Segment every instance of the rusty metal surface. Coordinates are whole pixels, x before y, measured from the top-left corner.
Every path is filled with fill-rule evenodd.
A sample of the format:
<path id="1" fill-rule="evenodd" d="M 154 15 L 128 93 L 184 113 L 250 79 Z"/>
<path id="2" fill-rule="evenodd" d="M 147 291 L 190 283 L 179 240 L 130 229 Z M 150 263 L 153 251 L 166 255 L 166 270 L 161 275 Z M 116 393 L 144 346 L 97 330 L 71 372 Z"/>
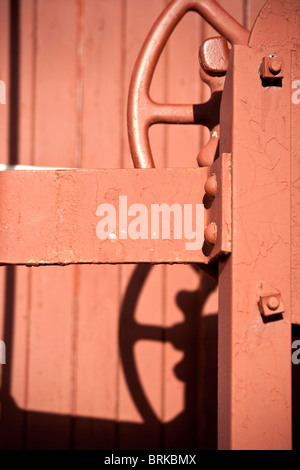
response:
<path id="1" fill-rule="evenodd" d="M 223 152 L 233 152 L 233 253 L 228 261 L 220 264 L 220 359 L 221 386 L 219 400 L 221 408 L 219 446 L 230 448 L 290 448 L 290 313 L 294 322 L 299 322 L 299 144 L 299 59 L 298 2 L 272 1 L 262 13 L 251 36 L 252 46 L 259 54 L 245 48 L 235 48 L 234 56 L 236 87 L 234 91 L 235 102 L 230 102 L 230 91 L 224 101 L 224 122 L 234 123 L 234 132 L 224 126 L 221 147 Z M 133 404 L 119 367 L 117 329 L 120 296 L 126 298 L 127 288 L 141 282 L 139 275 L 131 277 L 133 267 L 100 266 L 54 267 L 40 269 L 18 268 L 15 302 L 14 361 L 11 394 L 18 406 L 13 413 L 8 413 L 10 402 L 4 398 L 8 380 L 2 379 L 2 423 L 8 423 L 3 434 L 9 442 L 26 442 L 29 447 L 44 441 L 39 432 L 42 416 L 27 415 L 26 437 L 20 435 L 24 409 L 49 410 L 58 419 L 43 444 L 54 446 L 68 445 L 68 420 L 71 413 L 94 417 L 81 426 L 77 420 L 75 432 L 77 445 L 99 445 L 99 438 L 109 446 L 115 445 L 115 422 L 118 421 L 118 447 L 126 446 L 132 436 L 128 433 L 141 419 Z M 92 31 L 87 36 L 89 46 L 85 53 L 89 68 L 85 74 L 84 139 L 82 165 L 99 165 L 94 149 L 104 145 L 106 157 L 101 157 L 101 165 L 119 167 L 125 156 L 119 157 L 118 142 L 109 153 L 117 132 L 115 115 L 120 114 L 119 96 L 124 72 L 117 54 L 122 45 L 116 23 L 116 8 L 90 1 L 88 18 Z M 68 77 L 68 93 L 62 88 L 55 90 L 68 113 L 58 117 L 47 80 L 49 64 L 60 63 L 55 45 L 52 59 L 46 54 L 36 60 L 38 92 L 31 118 L 28 91 L 34 82 L 28 71 L 27 55 L 22 56 L 22 69 L 21 158 L 51 165 L 53 158 L 67 166 L 75 153 L 69 138 L 76 126 L 71 118 L 75 104 L 71 98 L 73 91 L 73 76 L 65 71 L 75 70 L 70 49 L 58 48 L 62 63 L 71 62 L 56 76 Z M 171 421 L 182 402 L 179 380 L 170 385 L 170 376 L 162 373 L 161 367 L 175 366 L 178 351 L 148 347 L 142 342 L 138 357 L 143 384 L 156 409 Z M 157 266 L 176 270 L 165 270 L 152 277 L 135 315 L 145 323 L 167 321 L 171 326 L 182 314 L 174 300 L 183 285 L 188 292 L 195 279 L 184 271 L 185 266 Z M 29 181 L 23 186 L 29 196 L 26 202 L 19 180 L 14 187 L 21 196 L 10 200 L 11 186 L 7 181 L 7 193 L 2 204 L 8 227 L 29 227 L 21 216 L 28 214 L 29 225 L 43 222 L 31 219 L 33 210 L 49 224 L 48 204 L 51 198 L 41 180 L 37 185 L 33 200 Z M 41 24 L 38 39 L 40 55 L 43 51 L 41 44 L 55 44 L 57 31 L 67 31 L 67 45 L 72 44 L 74 10 L 63 13 L 58 6 L 55 18 L 51 18 L 52 41 L 44 25 L 49 23 L 49 10 L 45 1 L 43 8 L 39 7 L 37 17 Z M 259 65 L 264 57 L 278 51 L 286 58 L 282 88 L 256 88 Z M 289 150 L 287 105 L 281 101 L 281 91 L 292 103 L 291 139 L 292 199 L 291 213 L 287 199 Z M 106 24 L 110 24 L 119 40 L 114 50 L 106 49 L 107 59 L 98 75 L 94 68 L 95 58 L 102 55 L 104 42 L 112 43 Z M 147 440 L 138 425 L 134 443 L 146 442 L 159 447 L 159 420 L 152 426 L 148 424 Z M 90 222 L 71 213 L 60 212 L 60 220 L 84 230 Z M 95 123 L 103 119 L 103 113 L 96 111 L 97 98 L 114 118 L 105 117 L 105 131 L 100 132 Z M 191 429 L 189 420 L 175 428 L 164 425 L 166 446 L 173 432 Z M 57 207 L 77 208 L 71 183 L 67 178 L 66 205 Z M 181 161 L 189 146 L 187 141 L 174 156 L 170 150 L 164 162 Z M 24 18 L 25 44 L 33 37 L 28 10 Z M 192 183 L 199 186 L 195 201 L 204 194 L 202 187 L 207 181 L 204 177 Z M 11 242 L 11 254 L 23 239 L 4 240 L 1 250 Z M 114 85 L 102 73 L 109 68 L 119 78 Z M 129 16 L 135 36 L 137 19 L 134 6 Z M 68 243 L 76 243 L 76 230 L 62 237 Z M 93 190 L 95 182 L 90 182 L 82 192 L 82 200 Z M 55 343 L 60 366 L 49 353 Z M 34 128 L 35 158 L 31 152 L 30 136 Z M 76 133 L 81 136 L 80 107 L 78 113 Z M 12 316 L 11 300 L 5 302 L 8 318 Z M 272 313 L 262 316 L 260 306 L 267 313 L 269 299 Z M 174 182 L 174 187 L 187 197 L 184 189 Z M 93 248 L 87 243 L 81 249 L 86 253 Z M 76 374 L 72 363 L 73 354 L 77 357 Z M 288 279 L 292 279 L 290 308 Z M 284 18 L 290 18 L 288 27 L 282 27 Z M 107 417 L 107 422 L 98 422 L 95 417 Z M 292 81 L 287 91 L 286 81 L 291 75 Z M 277 308 L 272 298 L 281 298 Z M 118 5 L 119 15 L 123 5 L 122 0 Z M 96 5 L 102 15 L 94 14 Z M 110 13 L 111 24 L 103 10 Z M 8 143 L 3 139 L 2 153 Z M 272 25 L 276 16 L 282 20 Z M 3 175 L 3 189 L 8 175 Z M 29 238 L 36 231 L 30 227 Z M 188 418 L 196 413 L 190 408 Z M 293 47 L 291 65 L 289 49 Z M 283 314 L 279 320 L 274 312 Z M 192 303 L 189 314 L 195 311 Z M 289 248 L 291 226 L 291 254 Z M 206 341 L 211 345 L 211 334 Z M 23 204 L 24 212 L 17 210 Z M 66 416 L 61 427 L 62 414 Z M 101 358 L 90 362 L 91 357 Z"/>
<path id="2" fill-rule="evenodd" d="M 30 265 L 86 263 L 178 263 L 197 262 L 208 263 L 210 257 L 201 249 L 204 226 L 207 222 L 207 210 L 203 220 L 196 213 L 196 205 L 200 208 L 205 193 L 204 187 L 208 174 L 208 168 L 195 169 L 153 169 L 145 171 L 131 169 L 117 170 L 106 170 L 8 171 L 0 173 L 0 183 L 3 190 L 3 197 L 0 204 L 1 216 L 1 237 L 0 264 L 23 264 Z M 162 215 L 157 227 L 152 221 L 152 208 L 155 205 L 168 204 L 167 213 L 174 203 L 180 211 L 179 218 L 170 215 L 170 221 Z M 106 239 L 99 238 L 98 223 L 106 218 L 109 208 L 97 209 L 102 204 L 111 204 L 116 214 L 111 225 L 104 226 L 103 232 L 111 230 Z M 130 236 L 130 223 L 136 220 L 136 225 Z M 163 235 L 164 227 L 169 224 L 170 234 Z M 184 236 L 192 231 L 197 230 L 197 236 Z M 188 247 L 194 240 L 199 246 Z M 190 212 L 185 215 L 188 204 Z M 146 223 L 142 218 L 146 213 Z"/>
<path id="3" fill-rule="evenodd" d="M 231 241 L 232 237 L 232 220 L 231 216 L 232 198 L 232 154 L 222 154 L 209 168 L 210 179 L 214 175 L 216 179 L 216 193 L 213 198 L 208 196 L 206 201 L 208 213 L 207 212 L 208 224 L 215 225 L 217 233 L 215 243 L 211 244 L 206 247 L 210 260 L 212 260 L 222 255 L 231 253 L 232 247 Z"/>
<path id="4" fill-rule="evenodd" d="M 295 12 L 299 12 L 298 2 L 283 2 L 275 0 L 267 2 L 251 35 L 250 47 L 234 46 L 225 86 L 221 111 L 221 129 L 220 152 L 232 152 L 232 253 L 227 261 L 220 262 L 219 274 L 219 447 L 235 449 L 290 449 L 292 444 L 291 423 L 291 277 L 292 270 L 291 231 L 291 120 L 291 52 L 299 35 L 295 19 Z M 284 57 L 284 77 L 281 83 L 265 86 L 260 77 L 259 68 L 263 57 L 271 54 Z M 260 307 L 265 296 L 274 297 L 280 294 L 281 315 L 262 316 Z M 295 35 L 292 42 L 281 40 L 288 34 Z M 295 29 L 289 27 L 292 21 Z M 271 307 L 276 305 L 272 300 Z"/>
<path id="5" fill-rule="evenodd" d="M 234 49 L 232 68 L 233 83 L 232 136 L 228 141 L 221 142 L 221 149 L 232 152 L 232 181 L 233 185 L 232 224 L 232 255 L 220 268 L 219 286 L 219 448 L 275 449 L 291 448 L 291 334 L 290 279 L 291 270 L 290 231 L 290 90 L 288 81 L 280 88 L 263 88 L 257 70 L 261 57 L 261 52 L 237 45 Z M 265 291 L 280 291 L 285 309 L 284 318 L 277 321 L 263 322 L 258 305 L 259 299 Z M 289 74 L 288 55 L 286 51 L 285 65 Z M 230 116 L 226 109 L 226 119 Z"/>
<path id="6" fill-rule="evenodd" d="M 125 379 L 120 359 L 118 332 L 121 309 L 127 335 L 128 309 L 140 323 L 172 326 L 184 320 L 180 338 L 190 352 L 209 328 L 213 331 L 205 345 L 214 351 L 215 321 L 216 304 L 215 295 L 209 301 L 202 327 L 198 328 L 201 306 L 206 296 L 207 278 L 189 265 L 156 265 L 149 271 L 141 290 L 135 289 L 147 267 L 128 265 L 108 265 L 52 266 L 33 268 L 22 266 L 3 266 L 0 270 L 1 319 L 0 336 L 8 346 L 7 366 L 1 366 L 1 403 L 0 448 L 110 448 L 161 448 L 163 435 L 164 448 L 215 446 L 215 419 L 208 421 L 209 430 L 202 430 L 203 416 L 215 410 L 214 378 L 204 382 L 205 369 L 199 366 L 198 354 L 182 359 L 183 353 L 167 342 L 140 340 L 134 349 L 134 359 L 138 367 L 139 377 L 147 399 L 157 415 L 157 420 L 144 422 Z M 19 29 L 12 27 L 14 41 L 19 34 L 20 50 L 19 86 L 21 101 L 9 124 L 6 118 L 9 111 L 10 101 L 0 108 L 1 162 L 10 162 L 8 126 L 19 123 L 17 163 L 53 166 L 73 167 L 79 162 L 82 168 L 132 168 L 126 130 L 126 104 L 130 75 L 145 35 L 165 5 L 165 0 L 68 0 L 29 0 L 19 2 L 22 10 Z M 199 15 L 186 15 L 167 47 L 168 61 L 163 56 L 151 88 L 153 96 L 163 99 L 165 90 L 181 102 L 196 102 L 202 91 L 197 65 L 197 50 L 205 31 Z M 193 167 L 199 146 L 199 132 L 191 126 L 178 128 L 159 126 L 152 129 L 151 141 L 158 166 Z M 0 0 L 1 45 L 0 72 L 13 96 L 17 96 L 11 79 L 18 77 L 9 73 L 9 5 L 19 3 Z M 210 405 L 203 399 L 200 404 L 200 420 L 195 412 L 202 389 L 209 389 Z M 84 35 L 81 39 L 79 4 L 83 5 Z M 83 58 L 83 74 L 79 75 L 75 51 Z M 178 362 L 185 379 L 178 378 L 174 369 Z M 242 0 L 238 0 L 240 7 L 234 14 L 242 16 Z M 226 8 L 237 1 L 226 0 Z M 78 116 L 74 122 L 74 109 Z"/>
<path id="7" fill-rule="evenodd" d="M 208 142 L 202 146 L 197 156 L 197 161 L 199 166 L 205 166 L 212 165 L 214 161 L 218 156 L 218 152 L 220 132 L 220 106 L 224 84 L 228 63 L 229 52 L 227 42 L 222 36 L 217 38 L 210 38 L 202 43 L 199 50 L 200 76 L 201 80 L 208 85 L 211 93 L 210 98 L 208 102 L 195 107 L 195 122 L 203 124 L 207 126 L 210 132 L 210 136 Z M 201 120 L 197 119 L 198 109 L 202 110 L 203 116 Z"/>
<path id="8" fill-rule="evenodd" d="M 199 58 L 200 64 L 205 71 L 211 75 L 221 75 L 226 74 L 227 69 L 228 65 L 229 56 L 229 52 L 227 44 L 227 40 L 223 37 L 218 37 L 216 38 L 212 38 L 208 41 L 204 41 L 200 48 L 199 53 Z"/>
<path id="9" fill-rule="evenodd" d="M 291 191 L 291 234 L 292 238 L 291 240 L 292 258 L 291 256 L 292 269 L 291 273 L 292 317 L 293 323 L 300 324 L 300 183 L 300 142 L 299 138 L 300 120 L 300 53 L 298 44 L 297 50 L 292 50 L 292 107 L 291 111 L 292 115 L 292 127 L 291 129 L 292 137 L 291 176 L 291 182 L 292 186 Z"/>
<path id="10" fill-rule="evenodd" d="M 196 117 L 193 105 L 160 104 L 153 101 L 149 95 L 150 87 L 155 68 L 161 53 L 170 35 L 183 16 L 189 11 L 194 11 L 198 13 L 219 31 L 223 36 L 234 44 L 247 44 L 249 32 L 232 17 L 214 0 L 173 0 L 165 9 L 153 26 L 142 48 L 134 68 L 130 86 L 128 102 L 128 133 L 132 157 L 136 167 L 152 168 L 154 164 L 149 141 L 148 132 L 149 127 L 155 123 L 177 123 L 186 124 L 201 123 L 206 125 L 210 109 L 206 104 L 198 106 Z"/>
<path id="11" fill-rule="evenodd" d="M 284 77 L 282 69 L 283 65 L 283 61 L 282 58 L 278 58 L 275 54 L 271 54 L 270 56 L 263 57 L 263 59 L 260 68 L 260 74 L 262 78 L 262 79 L 266 80 L 266 84 L 269 80 L 269 84 L 273 85 L 272 84 L 273 81 L 280 78 L 281 79 Z"/>
<path id="12" fill-rule="evenodd" d="M 292 269 L 291 275 L 292 301 L 293 308 L 292 313 L 294 323 L 300 323 L 300 317 L 299 313 L 300 309 L 300 274 L 299 270 L 300 262 L 300 257 L 299 206 L 300 202 L 299 179 L 300 170 L 299 157 L 299 133 L 300 111 L 299 89 L 300 83 L 300 65 L 299 54 L 300 42 L 299 27 L 300 5 L 297 0 L 291 0 L 287 2 L 268 2 L 267 6 L 262 11 L 256 21 L 255 26 L 250 36 L 249 42 L 250 46 L 266 52 L 266 55 L 276 55 L 283 58 L 283 67 L 282 72 L 284 76 L 283 81 L 289 82 L 291 97 L 291 125 L 292 139 L 291 144 L 292 148 L 291 153 L 291 177 L 292 181 L 291 192 L 291 239 L 292 253 L 291 257 Z M 285 55 L 281 52 L 286 49 L 292 50 L 292 59 L 291 76 L 285 70 Z M 283 18 L 290 18 L 290 23 L 289 27 L 278 27 L 278 22 L 283 22 Z"/>

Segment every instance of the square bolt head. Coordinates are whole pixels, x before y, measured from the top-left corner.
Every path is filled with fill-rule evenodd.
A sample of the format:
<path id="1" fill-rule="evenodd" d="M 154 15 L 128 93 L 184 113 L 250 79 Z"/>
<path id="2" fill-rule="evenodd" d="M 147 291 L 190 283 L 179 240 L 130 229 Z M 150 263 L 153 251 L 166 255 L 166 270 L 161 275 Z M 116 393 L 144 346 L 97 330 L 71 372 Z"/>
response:
<path id="1" fill-rule="evenodd" d="M 284 312 L 284 308 L 280 293 L 274 293 L 266 295 L 261 295 L 258 303 L 260 312 L 262 316 L 262 317 L 270 319 L 270 318 L 274 317 L 278 317 L 282 316 Z"/>
<path id="2" fill-rule="evenodd" d="M 260 66 L 260 74 L 262 79 L 273 80 L 285 77 L 283 75 L 282 69 L 283 67 L 283 63 L 281 59 L 274 55 L 270 55 L 270 56 L 263 57 L 262 62 Z"/>

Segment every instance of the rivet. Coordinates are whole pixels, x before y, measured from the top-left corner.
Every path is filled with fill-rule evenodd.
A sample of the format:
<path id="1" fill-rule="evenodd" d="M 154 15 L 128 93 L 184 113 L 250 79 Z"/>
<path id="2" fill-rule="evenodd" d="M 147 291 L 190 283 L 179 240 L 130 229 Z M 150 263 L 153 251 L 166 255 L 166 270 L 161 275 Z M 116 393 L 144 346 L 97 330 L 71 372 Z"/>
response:
<path id="1" fill-rule="evenodd" d="M 214 246 L 217 240 L 217 226 L 215 222 L 212 222 L 205 228 L 204 233 L 204 237 L 206 242 Z"/>
<path id="2" fill-rule="evenodd" d="M 215 174 L 212 174 L 206 181 L 204 187 L 206 194 L 214 198 L 216 196 L 217 190 L 217 179 Z"/>

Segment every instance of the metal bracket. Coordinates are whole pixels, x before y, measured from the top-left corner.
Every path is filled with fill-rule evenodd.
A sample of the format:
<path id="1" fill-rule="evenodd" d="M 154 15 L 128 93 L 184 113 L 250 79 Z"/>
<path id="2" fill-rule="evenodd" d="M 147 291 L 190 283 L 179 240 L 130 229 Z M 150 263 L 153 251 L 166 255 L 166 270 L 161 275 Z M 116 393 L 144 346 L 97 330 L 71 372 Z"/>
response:
<path id="1" fill-rule="evenodd" d="M 259 299 L 258 305 L 259 309 L 264 321 L 270 321 L 283 318 L 284 308 L 280 292 L 273 292 L 261 295 Z"/>
<path id="2" fill-rule="evenodd" d="M 209 177 L 205 185 L 205 189 L 206 193 L 204 199 L 204 204 L 208 212 L 208 223 L 204 233 L 205 241 L 203 252 L 212 260 L 224 254 L 229 254 L 231 251 L 231 233 L 232 227 L 231 207 L 232 191 L 231 187 L 232 183 L 232 155 L 228 153 L 223 153 L 211 166 L 209 172 Z"/>

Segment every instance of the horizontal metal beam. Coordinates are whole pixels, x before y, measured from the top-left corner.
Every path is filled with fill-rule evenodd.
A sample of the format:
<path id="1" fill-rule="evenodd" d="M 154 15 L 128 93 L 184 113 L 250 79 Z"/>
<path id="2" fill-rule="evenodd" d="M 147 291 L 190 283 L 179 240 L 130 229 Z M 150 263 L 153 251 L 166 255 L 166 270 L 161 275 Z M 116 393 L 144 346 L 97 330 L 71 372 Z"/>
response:
<path id="1" fill-rule="evenodd" d="M 55 264 L 64 265 L 82 263 L 139 263 L 143 262 L 158 263 L 209 263 L 209 255 L 202 247 L 204 228 L 209 223 L 208 209 L 202 206 L 205 193 L 204 186 L 209 174 L 209 168 L 193 169 L 142 169 L 58 170 L 4 171 L 0 172 L 1 199 L 0 204 L 0 264 L 40 265 Z M 157 219 L 157 205 L 166 204 Z M 156 206 L 152 215 L 152 205 Z"/>

